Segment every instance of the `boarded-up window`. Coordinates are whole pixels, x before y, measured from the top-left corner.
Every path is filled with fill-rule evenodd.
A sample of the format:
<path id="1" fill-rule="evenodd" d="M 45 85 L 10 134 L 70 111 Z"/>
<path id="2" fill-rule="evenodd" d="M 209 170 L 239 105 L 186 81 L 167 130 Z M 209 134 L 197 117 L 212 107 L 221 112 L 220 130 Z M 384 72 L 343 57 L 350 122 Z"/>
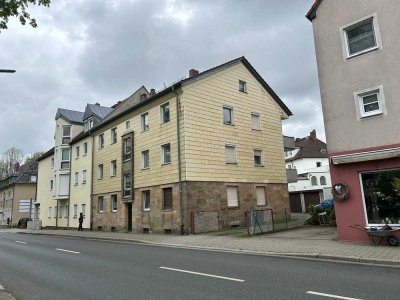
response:
<path id="1" fill-rule="evenodd" d="M 264 206 L 268 203 L 266 203 L 266 198 L 265 187 L 256 187 L 257 204 L 257 206 Z"/>
<path id="2" fill-rule="evenodd" d="M 238 187 L 234 186 L 228 186 L 227 189 L 227 201 L 228 207 L 237 207 L 239 206 L 238 191 Z"/>
<path id="3" fill-rule="evenodd" d="M 26 213 L 26 212 L 30 212 L 31 202 L 31 200 L 29 199 L 21 199 L 23 200 L 19 200 L 19 212 Z"/>
<path id="4" fill-rule="evenodd" d="M 260 122 L 260 115 L 257 113 L 252 113 L 251 115 L 252 125 L 252 129 L 259 130 L 261 129 Z"/>
<path id="5" fill-rule="evenodd" d="M 237 162 L 236 157 L 236 146 L 234 145 L 225 145 L 226 163 L 235 163 Z"/>
<path id="6" fill-rule="evenodd" d="M 163 191 L 163 209 L 166 210 L 172 210 L 172 188 L 164 188 Z"/>

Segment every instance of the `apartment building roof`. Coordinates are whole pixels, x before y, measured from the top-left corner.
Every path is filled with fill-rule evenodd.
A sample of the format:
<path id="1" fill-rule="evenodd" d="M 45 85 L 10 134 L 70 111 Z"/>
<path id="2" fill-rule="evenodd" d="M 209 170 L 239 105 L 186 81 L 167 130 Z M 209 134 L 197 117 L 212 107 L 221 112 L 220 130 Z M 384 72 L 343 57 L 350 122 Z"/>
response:
<path id="1" fill-rule="evenodd" d="M 37 176 L 38 170 L 38 161 L 36 160 L 31 161 L 31 162 L 21 165 L 16 173 L 0 181 L 0 189 L 2 189 L 11 185 L 19 183 L 36 183 L 36 181 L 32 182 L 31 179 L 31 175 L 33 175 Z"/>
<path id="2" fill-rule="evenodd" d="M 89 104 L 89 102 L 86 106 L 85 111 L 83 115 L 83 120 L 85 120 L 90 117 L 94 115 L 95 115 L 99 118 L 102 119 L 112 112 L 113 110 L 113 108 L 102 106 L 99 104 L 98 103 L 94 104 Z"/>
<path id="3" fill-rule="evenodd" d="M 38 158 L 37 161 L 43 160 L 43 159 L 48 157 L 54 154 L 55 147 L 53 147 Z"/>
<path id="4" fill-rule="evenodd" d="M 79 134 L 72 139 L 69 144 L 71 145 L 77 142 L 90 135 L 90 130 L 86 131 L 86 132 L 82 130 Z"/>
<path id="5" fill-rule="evenodd" d="M 58 108 L 57 111 L 55 118 L 56 121 L 58 118 L 62 118 L 66 121 L 72 123 L 78 124 L 82 124 L 83 122 L 83 117 L 84 113 L 82 112 L 71 110 L 60 108 Z"/>
<path id="6" fill-rule="evenodd" d="M 182 79 L 176 82 L 155 94 L 132 105 L 126 106 L 126 109 L 117 111 L 117 110 L 104 119 L 93 130 L 99 129 L 104 126 L 110 123 L 118 118 L 127 114 L 159 98 L 184 86 L 205 78 L 230 67 L 239 63 L 243 63 L 243 64 L 249 71 L 268 92 L 280 107 L 289 117 L 293 114 L 289 109 L 253 67 L 244 56 L 242 56 L 202 72 L 198 73 L 198 74 L 188 78 Z"/>
<path id="7" fill-rule="evenodd" d="M 309 10 L 306 15 L 306 18 L 310 20 L 311 22 L 316 16 L 316 11 L 319 5 L 321 4 L 322 0 L 315 0 L 315 1 Z"/>
<path id="8" fill-rule="evenodd" d="M 322 141 L 317 139 L 315 130 L 313 130 L 308 137 L 300 138 L 295 139 L 295 147 L 300 149 L 293 157 L 285 159 L 286 162 L 295 160 L 303 158 L 328 158 L 327 149 L 327 144 Z"/>

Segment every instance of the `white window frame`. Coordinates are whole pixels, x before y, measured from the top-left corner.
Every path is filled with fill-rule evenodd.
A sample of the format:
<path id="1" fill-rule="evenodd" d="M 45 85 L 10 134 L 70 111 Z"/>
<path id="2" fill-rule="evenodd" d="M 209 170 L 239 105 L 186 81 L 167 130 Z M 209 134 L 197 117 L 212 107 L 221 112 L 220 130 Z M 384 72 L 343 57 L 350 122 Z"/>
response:
<path id="1" fill-rule="evenodd" d="M 70 166 L 71 162 L 70 164 L 71 149 L 69 148 L 62 148 L 60 152 L 61 156 L 60 163 L 60 169 L 63 170 L 69 170 L 70 168 Z M 63 153 L 64 151 L 68 151 L 68 160 L 63 160 Z M 68 163 L 68 167 L 67 168 L 63 168 L 63 163 Z"/>
<path id="2" fill-rule="evenodd" d="M 260 148 L 254 148 L 253 150 L 253 154 L 254 166 L 256 166 L 260 167 L 264 166 L 264 159 L 263 150 Z M 255 158 L 256 151 L 260 151 L 261 152 L 260 155 L 261 160 L 260 164 L 257 164 Z"/>
<path id="3" fill-rule="evenodd" d="M 226 164 L 236 164 L 238 163 L 237 156 L 237 149 L 236 145 L 232 144 L 225 144 L 225 160 Z M 234 162 L 228 162 L 227 155 L 227 148 L 233 148 L 234 150 L 234 158 L 235 158 Z"/>
<path id="4" fill-rule="evenodd" d="M 264 186 L 256 186 L 256 200 L 257 206 L 267 206 L 267 200 L 266 187 Z M 261 202 L 258 196 L 258 190 L 261 190 L 259 189 L 263 189 L 264 199 L 263 198 L 264 202 L 265 203 L 261 203 Z"/>
<path id="5" fill-rule="evenodd" d="M 247 93 L 247 85 L 246 81 L 240 80 L 239 81 L 239 91 L 245 93 Z"/>
<path id="6" fill-rule="evenodd" d="M 62 218 L 63 217 L 64 207 L 65 206 L 60 205 L 59 207 L 59 211 L 58 218 Z"/>
<path id="7" fill-rule="evenodd" d="M 87 142 L 86 142 L 84 143 L 83 144 L 83 156 L 86 156 L 87 154 L 87 150 L 88 150 L 87 146 Z"/>
<path id="8" fill-rule="evenodd" d="M 123 194 L 122 192 L 123 198 L 128 198 L 132 196 L 132 174 L 128 173 L 123 175 Z M 127 178 L 130 178 L 130 186 L 131 187 L 127 188 L 126 183 L 127 185 Z M 126 194 L 126 192 L 129 192 L 129 194 Z"/>
<path id="9" fill-rule="evenodd" d="M 86 180 L 88 179 L 86 179 L 87 171 L 88 170 L 83 170 L 82 173 L 82 184 L 86 184 Z"/>
<path id="10" fill-rule="evenodd" d="M 52 178 L 50 181 L 50 191 L 52 191 L 54 187 L 54 182 Z"/>
<path id="11" fill-rule="evenodd" d="M 55 218 L 56 220 L 57 216 L 57 212 L 58 214 L 57 208 L 58 210 L 57 206 L 54 206 L 53 214 L 53 218 Z"/>
<path id="12" fill-rule="evenodd" d="M 110 202 L 111 211 L 113 212 L 117 212 L 118 208 L 118 199 L 117 194 L 114 194 L 110 196 L 110 200 L 111 204 Z M 115 207 L 114 204 L 114 202 L 115 203 Z M 115 202 L 114 201 L 115 198 Z"/>
<path id="13" fill-rule="evenodd" d="M 80 148 L 81 147 L 77 146 L 75 148 L 76 155 L 76 159 L 78 159 L 80 155 Z"/>
<path id="14" fill-rule="evenodd" d="M 377 19 L 377 14 L 375 13 L 370 15 L 369 15 L 347 24 L 340 28 L 340 34 L 342 42 L 343 54 L 345 60 L 379 49 L 383 49 L 382 44 L 379 27 Z M 370 20 L 372 20 L 372 22 L 375 38 L 376 45 L 374 46 L 352 54 L 350 54 L 347 32 L 348 31 L 364 24 Z"/>
<path id="15" fill-rule="evenodd" d="M 149 169 L 150 167 L 150 154 L 149 149 L 146 149 L 141 152 L 141 169 L 144 170 Z M 148 159 L 148 166 L 145 166 L 145 154 L 147 151 Z"/>
<path id="16" fill-rule="evenodd" d="M 252 130 L 261 130 L 261 120 L 260 113 L 252 112 L 251 115 L 251 126 Z M 253 116 L 256 117 L 257 117 L 257 126 L 256 129 L 253 125 Z"/>
<path id="17" fill-rule="evenodd" d="M 62 126 L 61 139 L 61 144 L 64 145 L 68 145 L 71 140 L 72 132 L 72 126 L 70 125 L 64 125 Z M 64 128 L 69 128 L 70 130 L 69 135 L 64 135 Z M 68 139 L 66 141 L 68 142 L 64 143 L 64 139 Z"/>
<path id="18" fill-rule="evenodd" d="M 171 164 L 172 160 L 172 151 L 170 142 L 165 144 L 161 145 L 161 159 L 162 165 L 164 165 Z M 169 146 L 169 161 L 165 161 L 165 157 L 166 149 L 167 146 Z"/>
<path id="19" fill-rule="evenodd" d="M 103 149 L 104 147 L 104 133 L 100 134 L 99 133 L 98 140 L 98 149 Z"/>
<path id="20" fill-rule="evenodd" d="M 170 114 L 171 110 L 170 112 L 170 106 L 169 102 L 167 102 L 161 105 L 160 106 L 160 118 L 161 124 L 164 124 L 169 122 L 171 118 Z M 166 121 L 164 117 L 165 108 L 168 107 L 168 120 Z"/>
<path id="21" fill-rule="evenodd" d="M 84 219 L 86 215 L 86 204 L 81 204 L 81 210 L 83 217 Z"/>
<path id="22" fill-rule="evenodd" d="M 77 208 L 77 204 L 74 204 L 73 209 L 73 218 L 77 218 L 77 214 L 78 210 Z"/>
<path id="23" fill-rule="evenodd" d="M 239 191 L 238 186 L 227 186 L 226 192 L 227 194 L 227 207 L 230 208 L 238 208 L 239 206 Z M 236 202 L 233 206 L 232 203 L 232 201 L 230 201 L 229 196 L 229 189 L 233 189 L 233 187 L 236 191 Z"/>
<path id="24" fill-rule="evenodd" d="M 99 164 L 97 170 L 97 176 L 98 180 L 99 180 L 103 179 L 104 175 L 104 166 L 103 164 Z"/>
<path id="25" fill-rule="evenodd" d="M 104 196 L 99 196 L 98 199 L 98 211 L 99 213 L 103 213 L 104 211 Z M 101 208 L 100 210 L 100 203 L 102 203 Z"/>
<path id="26" fill-rule="evenodd" d="M 79 177 L 79 172 L 75 172 L 74 177 L 74 185 L 77 186 L 78 185 Z"/>
<path id="27" fill-rule="evenodd" d="M 52 207 L 50 207 L 52 206 L 48 207 L 48 218 L 51 219 L 52 217 Z"/>
<path id="28" fill-rule="evenodd" d="M 115 177 L 117 174 L 117 160 L 112 160 L 110 163 L 110 177 Z"/>
<path id="29" fill-rule="evenodd" d="M 142 199 L 143 211 L 150 211 L 151 209 L 151 197 L 150 190 L 145 190 L 147 191 L 142 191 Z M 148 195 L 148 205 L 146 208 L 146 200 L 145 195 Z"/>
<path id="30" fill-rule="evenodd" d="M 129 120 L 125 122 L 125 125 L 126 129 L 130 129 L 130 121 Z"/>
<path id="31" fill-rule="evenodd" d="M 117 127 L 113 127 L 115 128 L 110 129 L 111 134 L 110 135 L 110 143 L 111 145 L 117 143 Z"/>
<path id="32" fill-rule="evenodd" d="M 354 99 L 356 107 L 357 114 L 357 118 L 358 120 L 369 117 L 382 114 L 386 114 L 387 113 L 386 109 L 385 98 L 383 89 L 383 85 L 373 87 L 354 92 Z M 377 97 L 379 106 L 379 110 L 377 110 L 369 112 L 365 112 L 364 109 L 363 97 L 365 97 L 373 94 L 377 94 Z"/>
<path id="33" fill-rule="evenodd" d="M 234 125 L 234 108 L 232 106 L 224 105 L 223 104 L 222 110 L 223 120 L 223 124 L 228 125 Z M 226 122 L 224 118 L 224 110 L 226 109 L 230 111 L 231 122 Z"/>
<path id="34" fill-rule="evenodd" d="M 128 161 L 131 160 L 132 156 L 132 137 L 130 136 L 123 138 L 123 157 L 124 161 Z M 127 152 L 127 141 L 130 140 L 130 150 L 131 151 Z"/>
<path id="35" fill-rule="evenodd" d="M 141 131 L 144 132 L 149 130 L 149 114 L 150 113 L 146 112 L 142 114 L 141 115 Z M 146 121 L 147 119 L 147 123 Z"/>

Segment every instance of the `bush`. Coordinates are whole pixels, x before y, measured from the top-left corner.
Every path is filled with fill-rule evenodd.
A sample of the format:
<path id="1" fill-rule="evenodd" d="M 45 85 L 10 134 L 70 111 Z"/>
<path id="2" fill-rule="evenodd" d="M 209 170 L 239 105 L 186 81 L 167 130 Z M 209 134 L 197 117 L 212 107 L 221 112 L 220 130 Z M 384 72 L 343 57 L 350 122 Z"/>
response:
<path id="1" fill-rule="evenodd" d="M 315 208 L 311 205 L 308 209 L 308 213 L 311 215 L 305 220 L 305 225 L 320 225 L 319 219 L 318 217 L 318 213 L 325 212 L 326 212 L 325 218 L 326 224 L 337 227 L 336 226 L 336 220 L 334 206 L 331 207 L 326 209 L 320 208 Z"/>

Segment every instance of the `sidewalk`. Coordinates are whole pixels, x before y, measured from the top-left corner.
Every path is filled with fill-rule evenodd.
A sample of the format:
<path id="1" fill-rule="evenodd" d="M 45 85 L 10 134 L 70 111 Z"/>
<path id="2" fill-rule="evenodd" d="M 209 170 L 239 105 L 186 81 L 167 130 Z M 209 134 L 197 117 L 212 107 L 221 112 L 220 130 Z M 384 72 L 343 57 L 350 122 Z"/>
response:
<path id="1" fill-rule="evenodd" d="M 226 251 L 267 255 L 289 256 L 313 258 L 336 260 L 400 266 L 400 247 L 380 246 L 371 245 L 367 243 L 347 242 L 336 241 L 336 228 L 328 227 L 304 227 L 286 231 L 263 235 L 250 237 L 241 235 L 222 235 L 218 233 L 213 234 L 187 235 L 141 234 L 89 231 L 80 232 L 76 231 L 60 230 L 23 230 L 11 229 L 8 231 L 20 232 L 34 234 L 66 236 L 116 241 L 138 242 L 166 246 L 201 249 Z"/>

